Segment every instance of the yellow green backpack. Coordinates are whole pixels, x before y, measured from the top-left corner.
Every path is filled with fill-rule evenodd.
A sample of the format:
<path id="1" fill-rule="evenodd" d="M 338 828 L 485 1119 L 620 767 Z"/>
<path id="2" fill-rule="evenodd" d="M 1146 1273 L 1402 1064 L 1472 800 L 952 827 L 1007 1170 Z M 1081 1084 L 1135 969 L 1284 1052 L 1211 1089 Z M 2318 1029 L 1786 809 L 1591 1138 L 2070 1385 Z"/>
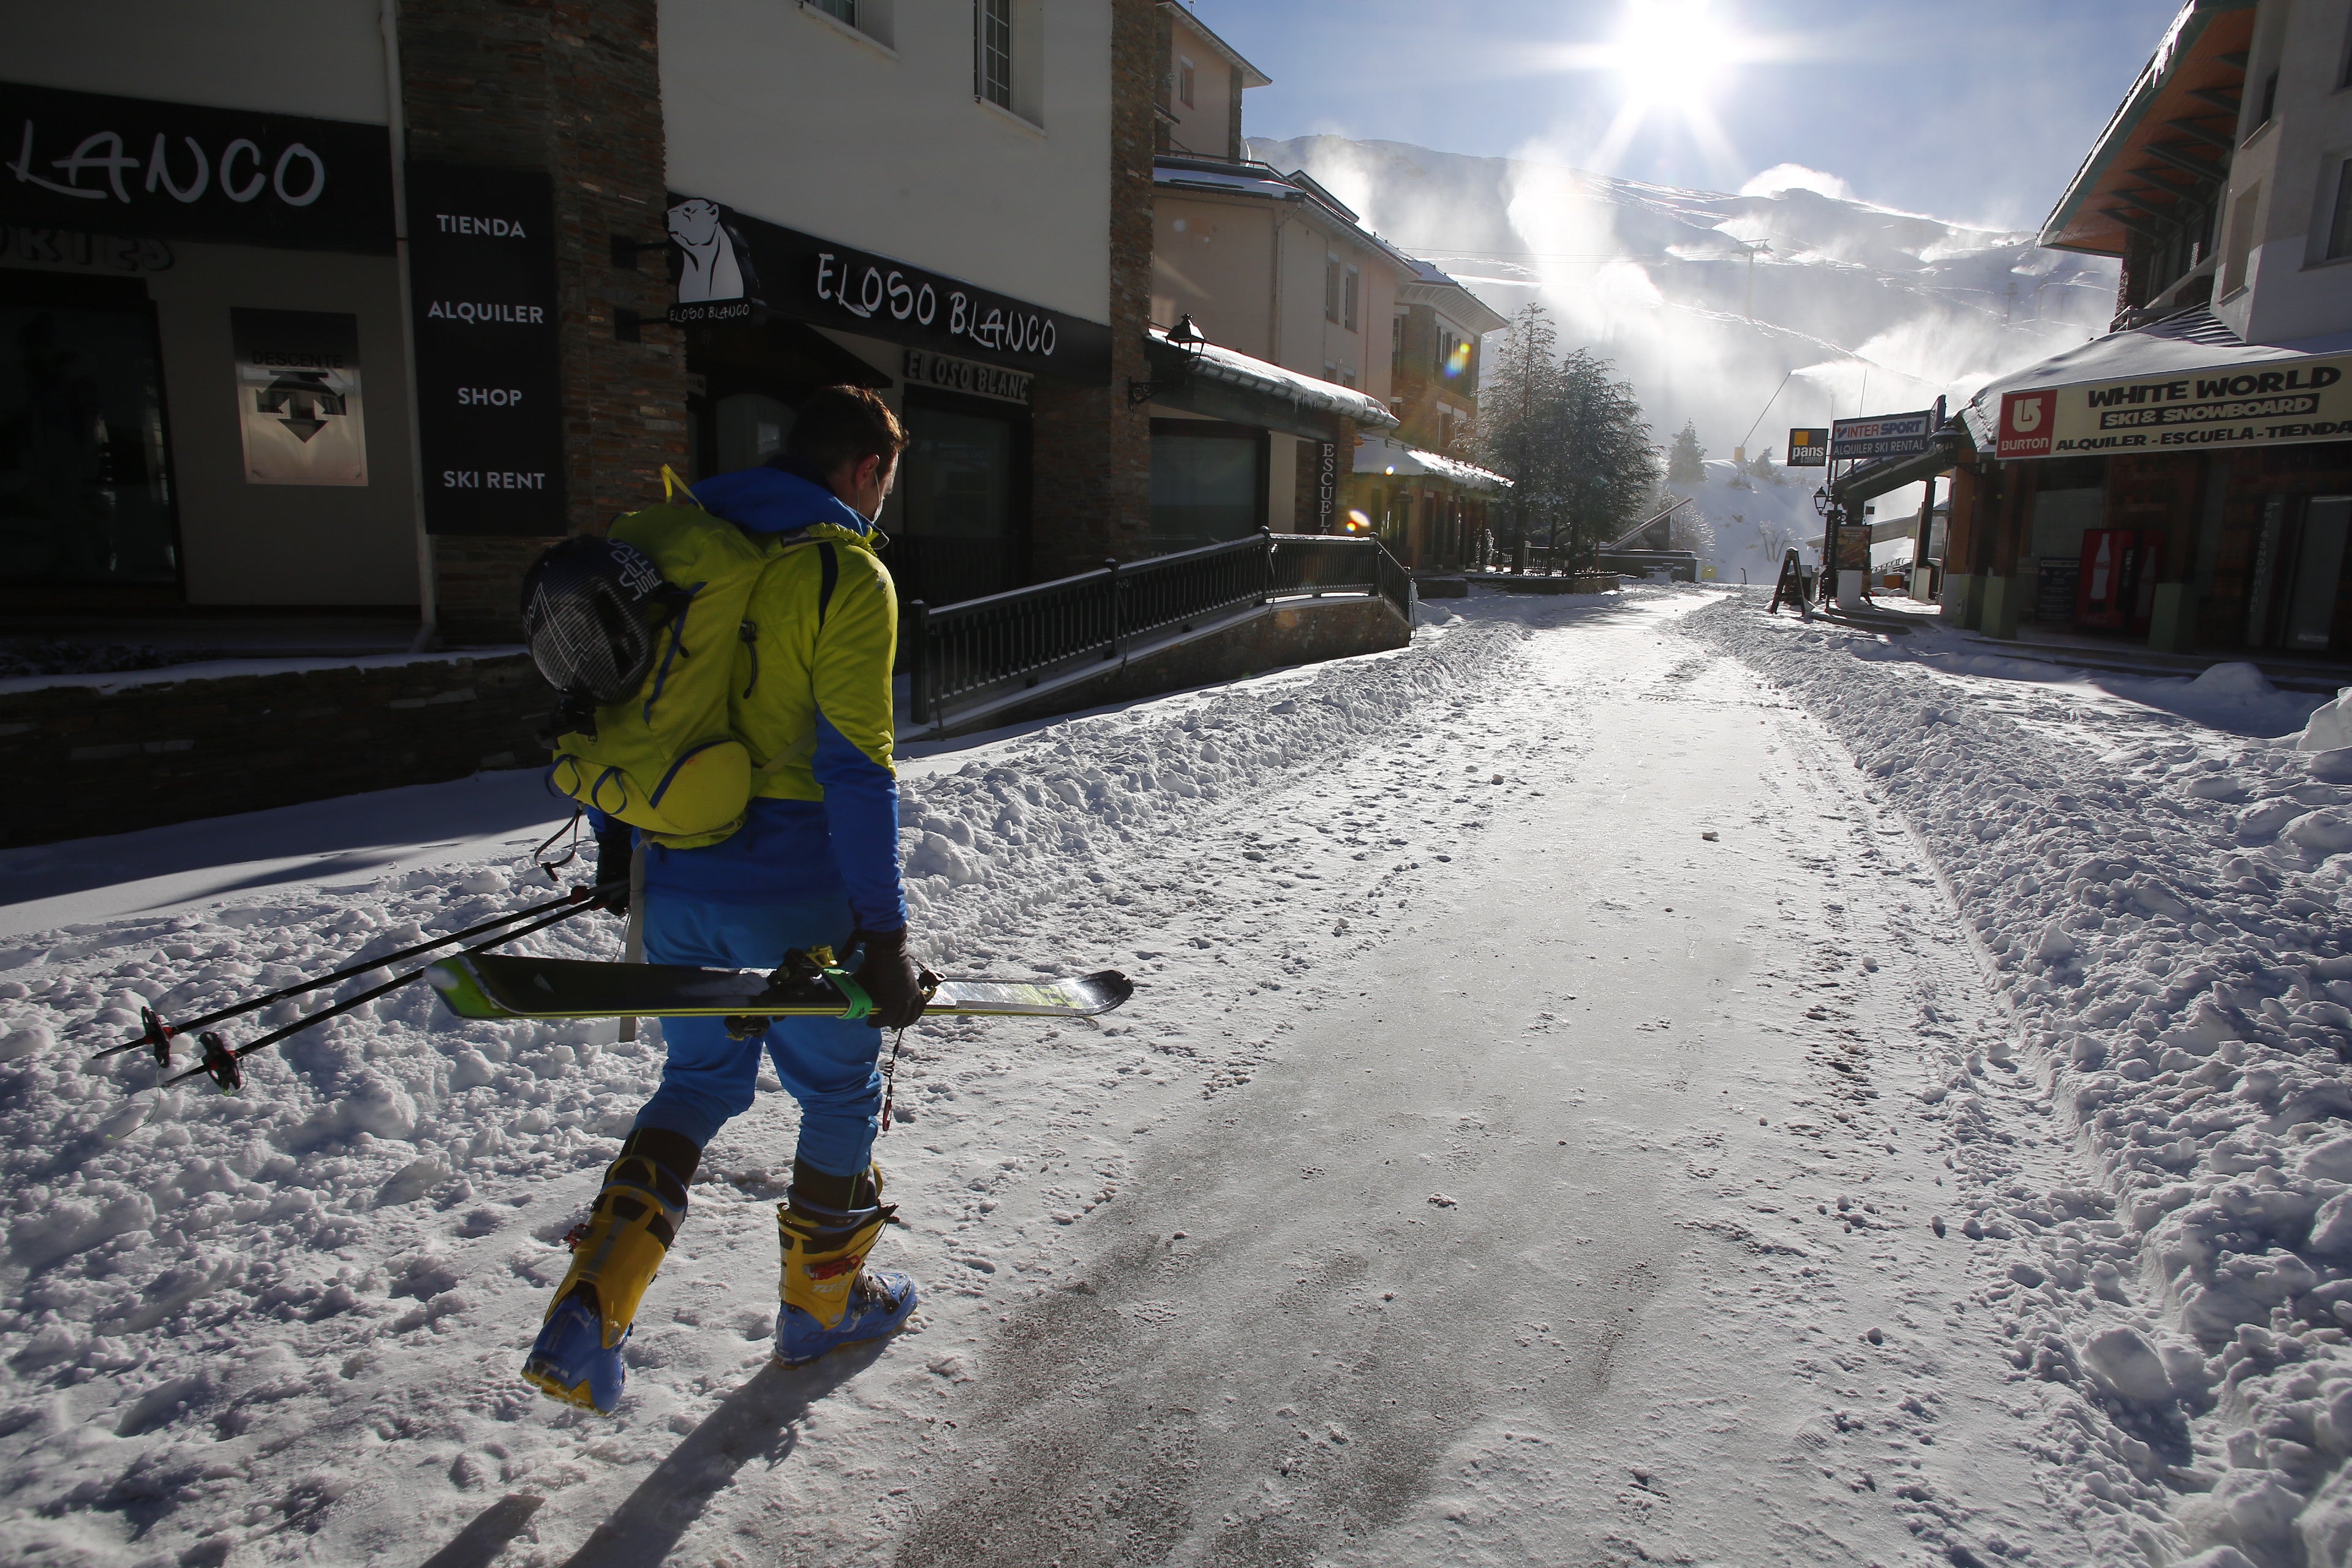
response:
<path id="1" fill-rule="evenodd" d="M 654 843 L 687 848 L 719 842 L 741 825 L 758 769 L 730 721 L 730 698 L 746 696 L 758 678 L 757 631 L 745 614 L 765 567 L 802 542 L 752 534 L 708 511 L 666 468 L 666 501 L 617 519 L 607 536 L 574 536 L 550 549 L 531 566 L 523 585 L 523 619 L 531 654 L 543 677 L 562 693 L 551 784 L 573 800 L 640 829 Z M 836 574 L 823 574 L 826 599 Z"/>

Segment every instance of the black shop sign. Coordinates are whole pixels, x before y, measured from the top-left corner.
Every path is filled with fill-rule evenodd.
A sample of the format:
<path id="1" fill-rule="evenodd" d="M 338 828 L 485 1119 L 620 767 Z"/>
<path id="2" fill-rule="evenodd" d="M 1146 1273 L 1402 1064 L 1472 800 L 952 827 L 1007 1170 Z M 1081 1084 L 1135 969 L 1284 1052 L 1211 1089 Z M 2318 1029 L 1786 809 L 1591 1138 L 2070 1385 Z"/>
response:
<path id="1" fill-rule="evenodd" d="M 0 222 L 29 227 L 386 254 L 394 248 L 388 141 L 385 127 L 282 114 L 213 109 L 0 82 Z"/>
<path id="2" fill-rule="evenodd" d="M 428 533 L 551 537 L 566 532 L 551 181 L 547 174 L 413 163 L 407 166 L 412 314 L 425 519 Z"/>
<path id="3" fill-rule="evenodd" d="M 1110 377 L 1110 328 L 881 256 L 750 217 L 702 198 L 677 197 L 668 212 L 668 231 L 678 292 L 669 320 L 683 325 L 748 320 L 760 310 L 908 346 L 1060 379 L 1101 384 Z"/>

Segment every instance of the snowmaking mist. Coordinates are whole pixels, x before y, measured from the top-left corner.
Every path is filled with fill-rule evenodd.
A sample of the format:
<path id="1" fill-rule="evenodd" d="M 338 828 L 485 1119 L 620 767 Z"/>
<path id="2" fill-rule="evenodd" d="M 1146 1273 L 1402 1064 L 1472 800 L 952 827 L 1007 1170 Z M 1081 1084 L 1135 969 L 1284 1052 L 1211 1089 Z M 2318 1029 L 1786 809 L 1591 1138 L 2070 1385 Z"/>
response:
<path id="1" fill-rule="evenodd" d="M 1736 445 L 1779 453 L 1790 426 L 1823 426 L 1834 417 L 1927 407 L 1940 394 L 1958 404 L 1991 378 L 2086 341 L 2106 329 L 2117 276 L 2112 261 L 2039 248 L 2032 234 L 1992 231 L 1872 205 L 1808 186 L 1842 187 L 1834 178 L 1784 166 L 1730 194 L 1683 190 L 1601 175 L 1536 159 L 1462 156 L 1395 142 L 1317 135 L 1281 141 L 1251 139 L 1249 154 L 1283 171 L 1303 170 L 1360 212 L 1365 225 L 1409 252 L 1433 260 L 1506 315 L 1534 300 L 1552 312 L 1565 348 L 1588 347 L 1610 358 L 1636 388 L 1662 446 L 1688 420 L 1712 458 L 1728 460 Z M 1727 560 L 1766 548 L 1711 495 L 1696 498 Z M 1811 521 L 1810 504 L 1776 505 L 1769 498 L 1758 515 Z M 1710 489 L 1742 498 L 1734 475 L 1710 468 Z M 1917 501 L 1916 487 L 1880 503 L 1886 516 Z"/>

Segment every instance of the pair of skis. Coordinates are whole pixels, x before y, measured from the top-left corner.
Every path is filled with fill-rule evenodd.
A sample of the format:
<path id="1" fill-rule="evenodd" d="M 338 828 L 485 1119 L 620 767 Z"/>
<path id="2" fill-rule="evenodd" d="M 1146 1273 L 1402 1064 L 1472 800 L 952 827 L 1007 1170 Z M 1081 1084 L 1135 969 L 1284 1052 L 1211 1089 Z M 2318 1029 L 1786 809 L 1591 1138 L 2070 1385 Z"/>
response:
<path id="1" fill-rule="evenodd" d="M 626 893 L 625 882 L 576 888 L 564 896 L 175 1024 L 143 1007 L 142 1034 L 96 1052 L 93 1060 L 143 1047 L 164 1070 L 173 1066 L 173 1040 L 193 1034 L 201 1048 L 198 1066 L 163 1080 L 166 1085 L 207 1076 L 226 1094 L 242 1089 L 242 1058 L 415 982 L 425 978 L 457 1016 L 477 1021 L 572 1020 L 614 1016 L 722 1016 L 740 1037 L 761 1032 L 774 1018 L 795 1016 L 863 1017 L 871 1006 L 854 973 L 840 969 L 826 948 L 786 954 L 780 969 L 768 973 L 494 954 L 488 950 L 609 903 Z M 1026 980 L 958 978 L 937 981 L 924 1012 L 926 1016 L 1079 1018 L 1111 1012 L 1132 995 L 1133 983 L 1115 970 L 1075 977 Z M 213 1026 L 492 931 L 499 933 L 235 1047 Z"/>
<path id="2" fill-rule="evenodd" d="M 853 974 L 835 967 L 826 949 L 789 955 L 783 967 L 770 973 L 669 965 L 620 963 L 491 954 L 466 954 L 434 963 L 428 981 L 457 1016 L 485 1020 L 557 1020 L 622 1016 L 720 1016 L 740 1023 L 740 1034 L 756 1033 L 767 1019 L 793 1016 L 861 1017 L 868 1008 Z M 1024 981 L 971 978 L 940 980 L 930 994 L 924 1016 L 1078 1018 L 1111 1012 L 1132 995 L 1133 983 L 1115 970 L 1079 976 Z"/>

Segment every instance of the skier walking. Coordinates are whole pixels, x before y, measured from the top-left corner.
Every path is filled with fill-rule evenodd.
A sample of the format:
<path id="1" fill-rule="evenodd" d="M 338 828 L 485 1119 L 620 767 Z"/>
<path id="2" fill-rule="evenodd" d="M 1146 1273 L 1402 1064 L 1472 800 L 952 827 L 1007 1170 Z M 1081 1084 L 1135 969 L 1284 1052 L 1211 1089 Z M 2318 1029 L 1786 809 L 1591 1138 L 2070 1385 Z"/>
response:
<path id="1" fill-rule="evenodd" d="M 802 1112 L 791 1190 L 778 1211 L 782 1275 L 774 1354 L 788 1367 L 898 1330 L 917 1305 L 913 1279 L 864 1265 L 890 1214 L 870 1157 L 883 1091 L 877 1063 L 882 1031 L 919 1018 L 927 995 L 910 956 L 898 852 L 891 681 L 898 614 L 889 574 L 875 554 L 875 527 L 908 437 L 890 408 L 870 391 L 841 385 L 815 392 L 800 410 L 782 452 L 764 466 L 715 476 L 692 487 L 692 500 L 768 552 L 740 621 L 753 676 L 726 709 L 734 739 L 760 765 L 739 825 L 715 841 L 683 848 L 598 815 L 601 880 L 642 855 L 644 956 L 655 963 L 772 968 L 788 950 L 838 946 L 873 1005 L 866 1019 L 791 1018 L 747 1040 L 731 1037 L 729 1019 L 667 1018 L 663 1077 L 613 1163 L 522 1373 L 550 1395 L 607 1413 L 618 1404 L 625 1374 L 620 1353 L 639 1302 L 674 1237 L 702 1151 L 724 1122 L 751 1106 L 763 1050 Z"/>

